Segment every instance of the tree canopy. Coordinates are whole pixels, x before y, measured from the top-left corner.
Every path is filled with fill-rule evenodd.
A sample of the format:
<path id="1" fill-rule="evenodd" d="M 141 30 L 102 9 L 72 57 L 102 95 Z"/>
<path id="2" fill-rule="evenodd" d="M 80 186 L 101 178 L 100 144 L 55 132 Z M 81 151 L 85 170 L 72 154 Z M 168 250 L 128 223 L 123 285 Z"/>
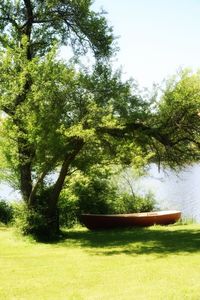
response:
<path id="1" fill-rule="evenodd" d="M 168 80 L 162 97 L 157 106 L 158 110 L 157 124 L 160 124 L 160 132 L 165 135 L 169 142 L 164 143 L 164 147 L 161 151 L 158 147 L 158 160 L 172 167 L 184 166 L 199 161 L 200 157 L 200 83 L 200 72 L 195 73 L 188 70 L 183 70 L 177 75 Z"/>

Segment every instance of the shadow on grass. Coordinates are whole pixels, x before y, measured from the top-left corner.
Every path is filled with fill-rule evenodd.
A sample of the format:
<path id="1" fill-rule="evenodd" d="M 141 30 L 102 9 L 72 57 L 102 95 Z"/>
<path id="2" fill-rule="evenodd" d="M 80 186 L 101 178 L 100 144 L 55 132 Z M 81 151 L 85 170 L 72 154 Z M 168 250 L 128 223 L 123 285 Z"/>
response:
<path id="1" fill-rule="evenodd" d="M 172 227 L 163 227 L 141 228 L 136 228 L 107 231 L 84 231 L 72 230 L 65 232 L 63 241 L 59 246 L 76 246 L 86 248 L 91 254 L 91 252 L 95 255 L 108 255 L 125 254 L 129 255 L 148 254 L 154 254 L 161 255 L 173 254 L 194 253 L 200 251 L 200 232 L 199 227 L 197 228 L 187 229 L 184 225 L 181 230 L 181 226 L 174 226 Z"/>
<path id="2" fill-rule="evenodd" d="M 0 223 L 0 231 L 8 231 L 9 229 L 9 227 L 5 225 Z"/>

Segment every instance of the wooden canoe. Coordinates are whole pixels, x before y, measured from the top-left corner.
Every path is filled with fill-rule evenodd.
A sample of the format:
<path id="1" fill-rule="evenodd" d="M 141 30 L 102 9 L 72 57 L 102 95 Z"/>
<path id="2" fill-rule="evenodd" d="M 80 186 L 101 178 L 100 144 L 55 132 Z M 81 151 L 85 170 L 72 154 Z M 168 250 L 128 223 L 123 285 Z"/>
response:
<path id="1" fill-rule="evenodd" d="M 91 230 L 106 229 L 110 229 L 119 227 L 127 227 L 140 226 L 142 227 L 151 226 L 155 224 L 163 225 L 167 225 L 172 224 L 179 220 L 181 216 L 181 211 L 169 210 L 171 211 L 166 211 L 146 212 L 142 213 L 124 214 L 107 215 L 99 214 L 82 214 L 81 219 L 82 223 L 89 229 Z"/>

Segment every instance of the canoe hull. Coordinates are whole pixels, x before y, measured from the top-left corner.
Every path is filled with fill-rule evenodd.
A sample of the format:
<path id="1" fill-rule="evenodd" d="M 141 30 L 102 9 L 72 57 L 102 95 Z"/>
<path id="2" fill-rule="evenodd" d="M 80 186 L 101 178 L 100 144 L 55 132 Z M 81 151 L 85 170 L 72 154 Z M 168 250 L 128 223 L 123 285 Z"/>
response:
<path id="1" fill-rule="evenodd" d="M 128 227 L 139 226 L 144 227 L 151 226 L 156 224 L 163 225 L 167 225 L 172 224 L 176 222 L 180 219 L 181 215 L 181 211 L 161 211 L 157 212 L 140 213 L 128 214 L 109 215 L 87 214 L 81 214 L 81 220 L 86 227 L 91 230 L 119 228 L 124 227 Z"/>

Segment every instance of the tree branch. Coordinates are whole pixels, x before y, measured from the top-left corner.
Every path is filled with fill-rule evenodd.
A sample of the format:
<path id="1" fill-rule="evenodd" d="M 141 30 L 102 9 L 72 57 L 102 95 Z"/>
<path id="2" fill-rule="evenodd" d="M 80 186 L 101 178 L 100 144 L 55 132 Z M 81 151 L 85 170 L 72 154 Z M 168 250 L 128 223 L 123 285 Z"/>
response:
<path id="1" fill-rule="evenodd" d="M 164 145 L 171 146 L 172 144 L 171 140 L 170 140 L 166 134 L 162 134 L 159 132 L 159 128 L 152 128 L 141 123 L 127 123 L 121 128 L 114 128 L 104 127 L 100 127 L 96 129 L 97 133 L 109 134 L 110 135 L 117 138 L 122 138 L 126 136 L 128 136 L 128 134 L 132 134 L 135 132 L 139 131 L 143 133 L 147 136 L 149 137 L 153 137 L 157 140 Z"/>

